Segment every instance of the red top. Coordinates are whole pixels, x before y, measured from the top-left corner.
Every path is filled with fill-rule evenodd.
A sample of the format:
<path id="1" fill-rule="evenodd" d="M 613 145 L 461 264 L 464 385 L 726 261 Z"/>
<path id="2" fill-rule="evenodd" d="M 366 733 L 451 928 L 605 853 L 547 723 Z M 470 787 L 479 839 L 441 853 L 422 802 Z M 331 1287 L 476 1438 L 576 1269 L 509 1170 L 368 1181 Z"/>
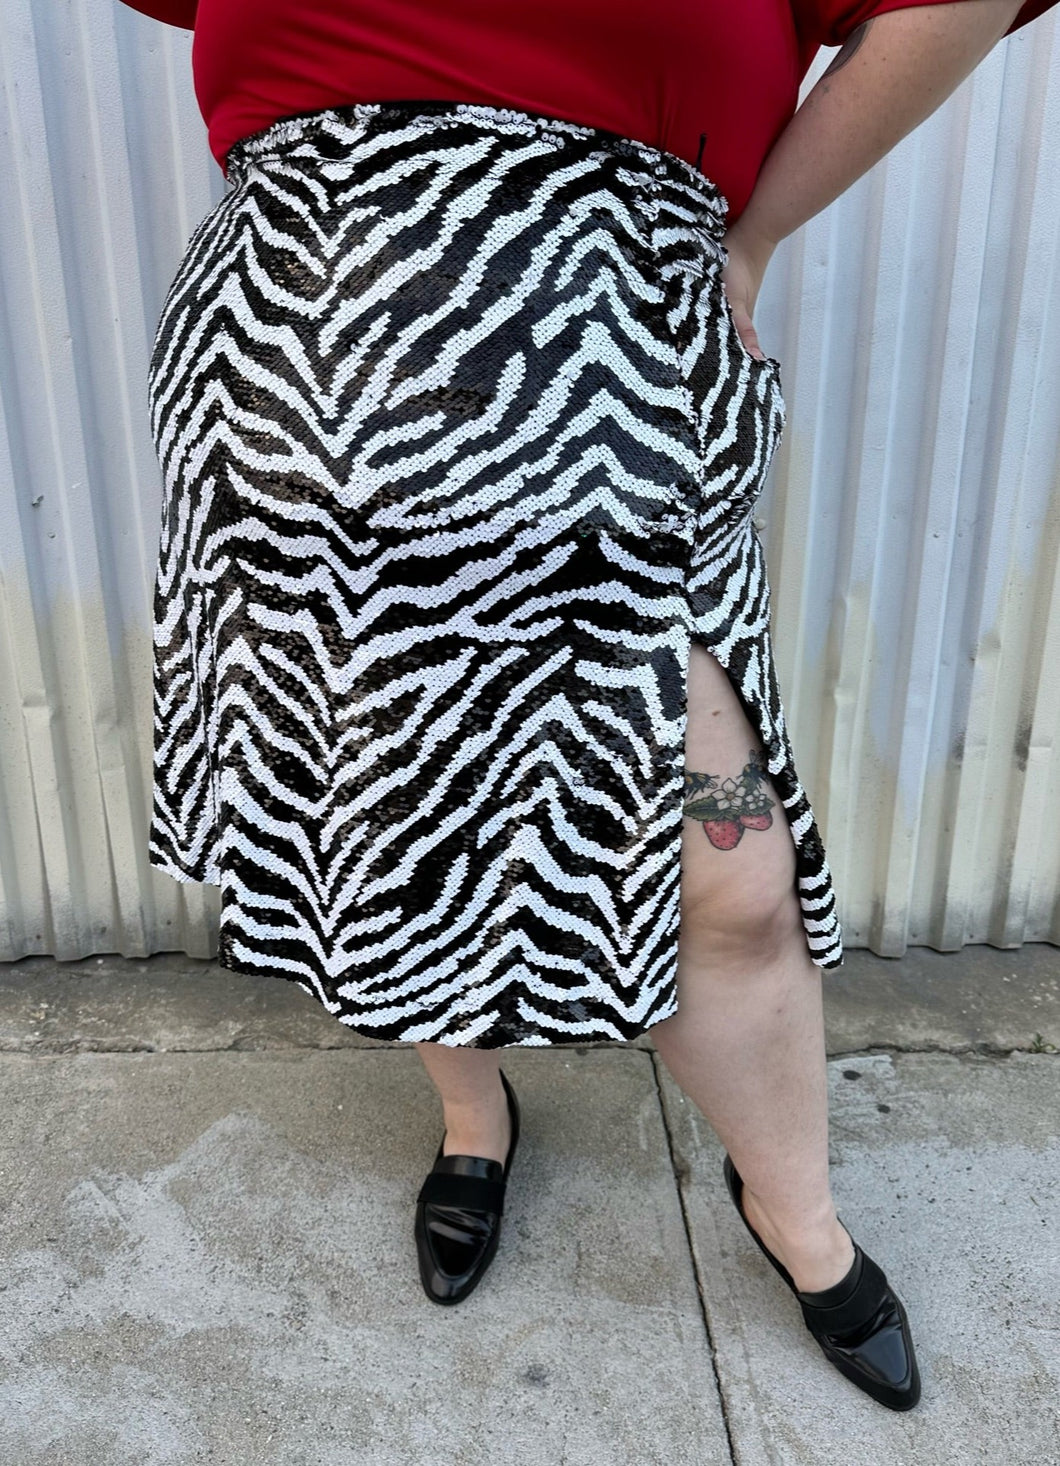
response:
<path id="1" fill-rule="evenodd" d="M 946 0 L 731 0 L 508 0 L 450 0 L 442 6 L 419 0 L 197 0 L 125 0 L 132 8 L 195 32 L 192 53 L 195 94 L 208 129 L 210 150 L 223 169 L 226 152 L 235 141 L 286 115 L 359 101 L 399 99 L 455 99 L 513 107 L 604 128 L 651 144 L 695 163 L 702 132 L 706 136 L 700 167 L 730 201 L 730 225 L 746 205 L 764 158 L 797 107 L 800 85 L 820 45 L 840 45 L 862 21 L 891 10 Z M 1026 24 L 1058 0 L 1029 0 L 1007 33 Z"/>

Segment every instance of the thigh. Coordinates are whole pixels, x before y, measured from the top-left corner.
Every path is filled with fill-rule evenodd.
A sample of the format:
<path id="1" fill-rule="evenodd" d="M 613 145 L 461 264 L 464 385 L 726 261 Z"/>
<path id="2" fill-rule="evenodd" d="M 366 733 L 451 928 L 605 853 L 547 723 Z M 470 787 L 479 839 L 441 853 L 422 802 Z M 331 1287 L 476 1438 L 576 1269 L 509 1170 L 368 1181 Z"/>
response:
<path id="1" fill-rule="evenodd" d="M 703 645 L 693 640 L 690 647 L 682 847 L 682 916 L 700 914 L 710 923 L 725 926 L 774 912 L 794 890 L 795 868 L 794 841 L 781 801 L 766 769 L 766 753 L 724 669 Z"/>

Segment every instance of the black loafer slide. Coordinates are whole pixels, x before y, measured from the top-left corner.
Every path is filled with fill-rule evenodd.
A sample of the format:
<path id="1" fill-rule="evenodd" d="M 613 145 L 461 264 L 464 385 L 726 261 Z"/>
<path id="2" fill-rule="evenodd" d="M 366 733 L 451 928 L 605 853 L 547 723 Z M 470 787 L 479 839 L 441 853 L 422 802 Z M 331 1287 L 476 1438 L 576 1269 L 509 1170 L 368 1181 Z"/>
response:
<path id="1" fill-rule="evenodd" d="M 904 1411 L 916 1405 L 920 1397 L 921 1383 L 906 1310 L 881 1269 L 852 1238 L 855 1256 L 849 1272 L 831 1288 L 815 1292 L 797 1290 L 790 1274 L 764 1244 L 746 1219 L 741 1203 L 743 1183 L 727 1152 L 722 1167 L 728 1191 L 742 1220 L 758 1246 L 797 1297 L 807 1327 L 827 1357 L 844 1376 L 877 1401 L 893 1410 Z"/>
<path id="2" fill-rule="evenodd" d="M 421 1281 L 428 1297 L 439 1304 L 455 1304 L 468 1296 L 488 1268 L 499 1242 L 506 1186 L 519 1135 L 520 1111 L 514 1091 L 503 1071 L 499 1071 L 507 1098 L 511 1125 L 510 1143 L 504 1163 L 491 1158 L 458 1154 L 444 1155 L 444 1132 L 432 1167 L 418 1193 L 414 1228 Z"/>

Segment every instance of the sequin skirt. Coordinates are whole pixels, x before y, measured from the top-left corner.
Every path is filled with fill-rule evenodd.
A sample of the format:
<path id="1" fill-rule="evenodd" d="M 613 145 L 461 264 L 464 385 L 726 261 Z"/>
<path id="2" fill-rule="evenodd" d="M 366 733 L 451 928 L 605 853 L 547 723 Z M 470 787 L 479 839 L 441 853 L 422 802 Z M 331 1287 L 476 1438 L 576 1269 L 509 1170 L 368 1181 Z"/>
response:
<path id="1" fill-rule="evenodd" d="M 722 285 L 726 201 L 710 180 L 677 156 L 597 127 L 471 102 L 364 102 L 284 118 L 237 143 L 226 157 L 229 189 L 194 231 L 163 305 L 148 370 L 149 419 L 163 477 L 163 515 L 155 597 L 155 784 L 149 859 L 174 878 L 220 884 L 219 961 L 228 968 L 294 980 L 352 1030 L 381 1039 L 492 1047 L 630 1039 L 675 1012 L 687 670 L 692 639 L 718 658 L 759 736 L 795 842 L 798 889 L 810 954 L 821 968 L 842 961 L 831 874 L 787 737 L 770 639 L 768 582 L 752 515 L 785 421 L 778 361 L 751 357 L 738 336 Z"/>

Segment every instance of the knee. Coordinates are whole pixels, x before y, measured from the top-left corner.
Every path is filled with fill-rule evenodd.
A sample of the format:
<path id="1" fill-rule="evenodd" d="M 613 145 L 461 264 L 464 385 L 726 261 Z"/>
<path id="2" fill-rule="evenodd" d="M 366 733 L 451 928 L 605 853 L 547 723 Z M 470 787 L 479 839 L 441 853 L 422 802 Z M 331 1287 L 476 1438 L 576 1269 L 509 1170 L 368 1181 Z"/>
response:
<path id="1" fill-rule="evenodd" d="M 805 941 L 801 909 L 793 879 L 789 882 L 723 881 L 682 896 L 681 911 L 681 940 L 712 952 L 765 958 L 779 955 L 795 940 Z"/>

